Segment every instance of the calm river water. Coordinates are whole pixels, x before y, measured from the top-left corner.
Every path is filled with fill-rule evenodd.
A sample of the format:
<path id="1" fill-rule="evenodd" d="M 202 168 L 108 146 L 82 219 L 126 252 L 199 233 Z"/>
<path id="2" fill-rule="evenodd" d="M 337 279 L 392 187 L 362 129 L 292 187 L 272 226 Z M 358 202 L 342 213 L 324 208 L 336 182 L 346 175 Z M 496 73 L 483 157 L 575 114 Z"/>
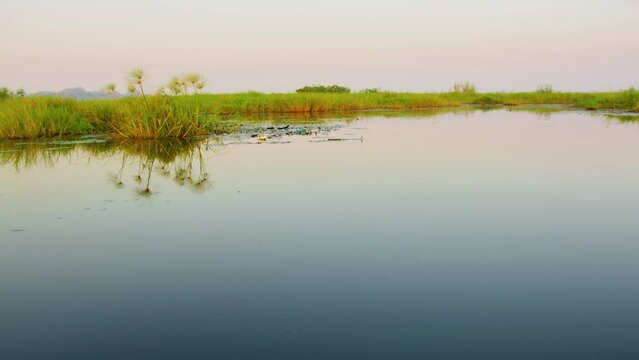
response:
<path id="1" fill-rule="evenodd" d="M 457 112 L 396 117 L 373 116 L 355 121 L 328 121 L 317 135 L 288 135 L 263 141 L 247 134 L 199 141 L 117 143 L 93 138 L 76 141 L 0 143 L 0 359 L 606 359 L 639 359 L 639 125 L 579 112 L 517 112 L 500 110 Z"/>

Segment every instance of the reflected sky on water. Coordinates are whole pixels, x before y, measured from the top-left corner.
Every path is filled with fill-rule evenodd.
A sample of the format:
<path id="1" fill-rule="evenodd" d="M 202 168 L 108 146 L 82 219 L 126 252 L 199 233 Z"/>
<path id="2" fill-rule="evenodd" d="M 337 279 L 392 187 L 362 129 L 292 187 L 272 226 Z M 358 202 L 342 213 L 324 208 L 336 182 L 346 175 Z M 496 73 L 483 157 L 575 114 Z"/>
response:
<path id="1" fill-rule="evenodd" d="M 329 359 L 457 359 L 636 359 L 639 355 L 639 221 L 639 124 L 578 112 L 450 111 L 402 118 L 377 115 L 347 122 L 326 121 L 340 126 L 319 134 L 285 136 L 260 142 L 249 134 L 176 142 L 119 142 L 100 138 L 58 143 L 2 143 L 0 154 L 0 357 L 20 359 Z"/>

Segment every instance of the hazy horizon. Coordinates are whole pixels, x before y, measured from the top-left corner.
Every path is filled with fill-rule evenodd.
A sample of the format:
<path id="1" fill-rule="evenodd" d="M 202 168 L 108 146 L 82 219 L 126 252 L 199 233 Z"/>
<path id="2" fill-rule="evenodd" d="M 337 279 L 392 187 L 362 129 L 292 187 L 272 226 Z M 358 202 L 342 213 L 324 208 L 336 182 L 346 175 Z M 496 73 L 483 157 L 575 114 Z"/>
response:
<path id="1" fill-rule="evenodd" d="M 379 0 L 324 1 L 274 0 L 266 3 L 255 0 L 220 0 L 213 3 L 202 0 L 174 2 L 166 0 L 114 0 L 110 2 L 24 0 L 4 2 L 0 7 L 0 85 L 32 92 L 78 87 L 95 90 L 110 82 L 117 82 L 119 92 L 124 92 L 124 76 L 131 68 L 141 67 L 149 74 L 148 86 L 150 91 L 167 82 L 171 76 L 191 72 L 201 73 L 209 81 L 206 92 L 238 92 L 243 91 L 286 92 L 310 84 L 338 83 L 356 89 L 372 87 L 398 91 L 441 91 L 460 81 L 472 81 L 482 91 L 533 91 L 539 84 L 550 83 L 561 91 L 605 91 L 639 86 L 639 73 L 635 70 L 639 59 L 639 0 L 567 0 L 560 3 L 552 1 L 455 0 L 444 3 L 425 0 L 398 0 L 391 3 Z"/>

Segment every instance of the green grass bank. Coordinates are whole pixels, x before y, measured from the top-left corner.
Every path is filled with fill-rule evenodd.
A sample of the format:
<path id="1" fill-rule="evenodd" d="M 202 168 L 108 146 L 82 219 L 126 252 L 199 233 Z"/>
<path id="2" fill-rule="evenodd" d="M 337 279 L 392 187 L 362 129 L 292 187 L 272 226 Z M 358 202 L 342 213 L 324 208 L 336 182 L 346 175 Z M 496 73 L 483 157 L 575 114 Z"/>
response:
<path id="1" fill-rule="evenodd" d="M 593 110 L 618 110 L 639 113 L 639 90 L 630 89 L 625 91 L 600 93 L 527 92 L 523 93 L 466 93 L 460 92 L 438 93 L 399 93 L 385 92 L 332 94 L 312 93 L 266 94 L 254 92 L 234 94 L 199 94 L 175 96 L 159 95 L 118 99 L 82 101 L 53 98 L 9 98 L 0 100 L 0 138 L 9 139 L 47 137 L 74 135 L 106 134 L 118 138 L 137 138 L 142 139 L 181 138 L 232 131 L 234 123 L 227 118 L 276 114 L 315 114 L 369 110 L 396 110 L 453 107 L 470 105 L 483 106 L 562 105 L 570 108 Z"/>

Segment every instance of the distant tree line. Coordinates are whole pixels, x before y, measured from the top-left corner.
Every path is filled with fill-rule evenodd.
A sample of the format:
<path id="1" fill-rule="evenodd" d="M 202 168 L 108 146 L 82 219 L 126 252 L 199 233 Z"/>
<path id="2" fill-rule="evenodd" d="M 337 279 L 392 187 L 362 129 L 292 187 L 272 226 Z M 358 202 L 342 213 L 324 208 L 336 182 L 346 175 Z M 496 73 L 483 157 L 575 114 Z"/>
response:
<path id="1" fill-rule="evenodd" d="M 306 86 L 302 88 L 296 90 L 297 93 L 350 93 L 351 89 L 347 87 L 343 86 L 335 85 L 314 85 L 310 86 Z"/>

